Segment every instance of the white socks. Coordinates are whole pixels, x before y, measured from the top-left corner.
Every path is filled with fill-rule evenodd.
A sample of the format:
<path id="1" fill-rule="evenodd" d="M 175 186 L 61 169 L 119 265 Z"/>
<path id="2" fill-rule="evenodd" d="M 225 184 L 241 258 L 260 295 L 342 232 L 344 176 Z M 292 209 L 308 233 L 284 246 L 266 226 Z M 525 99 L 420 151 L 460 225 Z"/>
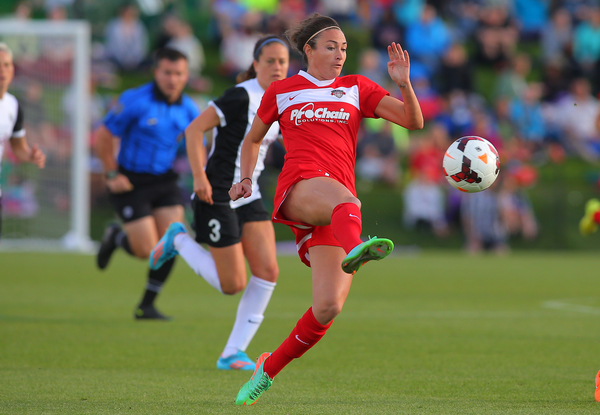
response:
<path id="1" fill-rule="evenodd" d="M 249 281 L 239 303 L 235 322 L 231 333 L 225 348 L 221 356 L 226 358 L 240 351 L 245 351 L 261 324 L 264 318 L 264 314 L 275 287 L 276 283 L 268 281 L 252 276 Z"/>
<path id="2" fill-rule="evenodd" d="M 235 323 L 223 353 L 221 357 L 228 357 L 240 351 L 245 351 L 264 319 L 264 314 L 276 284 L 256 277 L 252 276 L 249 281 L 239 303 Z M 219 277 L 214 260 L 210 253 L 199 244 L 187 233 L 179 233 L 174 238 L 174 247 L 194 272 L 205 279 L 210 285 L 222 293 Z"/>
<path id="3" fill-rule="evenodd" d="M 179 254 L 196 274 L 202 277 L 213 287 L 222 293 L 222 290 L 218 274 L 214 260 L 211 254 L 199 244 L 187 233 L 180 233 L 175 236 L 173 241 L 175 248 Z"/>

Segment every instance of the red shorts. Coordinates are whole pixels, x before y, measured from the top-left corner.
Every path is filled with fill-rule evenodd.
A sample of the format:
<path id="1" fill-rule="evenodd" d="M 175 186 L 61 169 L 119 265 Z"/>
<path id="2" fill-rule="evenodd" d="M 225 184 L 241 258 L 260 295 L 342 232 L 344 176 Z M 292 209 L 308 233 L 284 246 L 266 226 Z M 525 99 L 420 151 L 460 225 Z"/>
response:
<path id="1" fill-rule="evenodd" d="M 286 164 L 279 176 L 274 202 L 275 209 L 272 216 L 273 222 L 282 223 L 288 225 L 294 233 L 296 238 L 296 244 L 299 257 L 304 264 L 310 267 L 310 261 L 308 251 L 309 247 L 320 245 L 337 246 L 342 246 L 334 236 L 330 225 L 324 226 L 315 226 L 301 222 L 297 222 L 285 219 L 281 213 L 280 208 L 289 192 L 295 184 L 302 180 L 305 180 L 317 177 L 330 177 L 336 180 L 338 179 L 333 177 L 326 171 L 315 165 L 302 165 Z M 348 184 L 342 183 L 356 195 L 353 183 L 350 187 Z"/>

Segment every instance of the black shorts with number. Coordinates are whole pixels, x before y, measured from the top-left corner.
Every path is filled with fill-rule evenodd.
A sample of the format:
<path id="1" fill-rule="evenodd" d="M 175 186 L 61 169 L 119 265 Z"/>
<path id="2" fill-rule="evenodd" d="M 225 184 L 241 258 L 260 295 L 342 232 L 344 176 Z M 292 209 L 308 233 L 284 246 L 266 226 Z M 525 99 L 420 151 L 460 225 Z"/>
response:
<path id="1" fill-rule="evenodd" d="M 194 197 L 192 201 L 192 206 L 194 214 L 194 228 L 196 235 L 196 241 L 200 243 L 205 243 L 213 247 L 225 247 L 240 243 L 243 225 L 248 222 L 267 221 L 271 219 L 261 199 L 256 200 L 248 204 L 235 209 L 231 208 L 228 202 L 224 202 L 220 203 L 216 202 L 212 205 L 203 202 Z"/>
<path id="2" fill-rule="evenodd" d="M 128 192 L 115 194 L 110 193 L 110 198 L 116 212 L 123 222 L 130 222 L 143 217 L 151 215 L 153 210 L 158 208 L 172 206 L 182 205 L 182 196 L 181 191 L 177 183 L 178 176 L 175 172 L 171 171 L 159 176 L 150 174 L 131 172 L 120 168 L 119 172 L 127 176 L 133 186 L 133 190 Z"/>

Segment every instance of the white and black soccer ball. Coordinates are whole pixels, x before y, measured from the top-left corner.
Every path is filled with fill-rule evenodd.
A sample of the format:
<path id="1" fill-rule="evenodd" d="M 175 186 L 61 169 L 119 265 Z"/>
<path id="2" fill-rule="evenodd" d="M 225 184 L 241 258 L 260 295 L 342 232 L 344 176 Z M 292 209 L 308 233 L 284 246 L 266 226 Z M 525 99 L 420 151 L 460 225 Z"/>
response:
<path id="1" fill-rule="evenodd" d="M 475 136 L 466 136 L 458 139 L 451 144 L 444 155 L 443 162 L 443 171 L 446 178 L 451 185 L 461 191 L 469 193 L 473 193 L 483 191 L 492 185 L 497 178 L 499 173 L 500 162 L 498 153 L 494 146 L 487 140 L 481 137 Z"/>

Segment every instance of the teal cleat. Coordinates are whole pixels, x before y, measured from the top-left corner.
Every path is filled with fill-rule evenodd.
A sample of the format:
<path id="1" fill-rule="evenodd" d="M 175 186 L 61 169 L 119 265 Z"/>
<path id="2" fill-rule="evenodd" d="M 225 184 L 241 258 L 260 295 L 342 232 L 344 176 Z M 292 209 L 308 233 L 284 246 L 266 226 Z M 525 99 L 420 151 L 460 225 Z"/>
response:
<path id="1" fill-rule="evenodd" d="M 238 351 L 237 353 L 226 358 L 220 357 L 217 362 L 217 369 L 224 370 L 242 370 L 251 371 L 255 369 L 256 363 L 249 358 L 246 353 L 242 351 Z"/>
<path id="2" fill-rule="evenodd" d="M 179 253 L 175 250 L 173 242 L 176 234 L 183 233 L 187 233 L 185 226 L 179 222 L 172 222 L 169 226 L 163 236 L 152 250 L 149 259 L 149 265 L 152 270 L 157 270 L 166 262 L 177 255 Z"/>
<path id="3" fill-rule="evenodd" d="M 342 262 L 342 269 L 345 273 L 352 274 L 359 270 L 362 265 L 371 260 L 379 260 L 384 258 L 390 254 L 394 249 L 394 245 L 392 241 L 388 239 L 374 237 L 358 245 L 349 252 Z"/>
<path id="4" fill-rule="evenodd" d="M 263 369 L 265 360 L 270 356 L 270 353 L 264 352 L 258 359 L 256 363 L 256 367 L 252 376 L 248 382 L 242 386 L 236 398 L 235 403 L 237 405 L 254 405 L 261 395 L 271 387 L 273 381 Z"/>
<path id="5" fill-rule="evenodd" d="M 580 219 L 579 228 L 580 232 L 583 236 L 587 236 L 597 231 L 598 225 L 595 221 L 594 218 L 596 212 L 600 211 L 600 201 L 596 199 L 590 199 L 585 206 L 585 213 L 581 220 Z"/>

